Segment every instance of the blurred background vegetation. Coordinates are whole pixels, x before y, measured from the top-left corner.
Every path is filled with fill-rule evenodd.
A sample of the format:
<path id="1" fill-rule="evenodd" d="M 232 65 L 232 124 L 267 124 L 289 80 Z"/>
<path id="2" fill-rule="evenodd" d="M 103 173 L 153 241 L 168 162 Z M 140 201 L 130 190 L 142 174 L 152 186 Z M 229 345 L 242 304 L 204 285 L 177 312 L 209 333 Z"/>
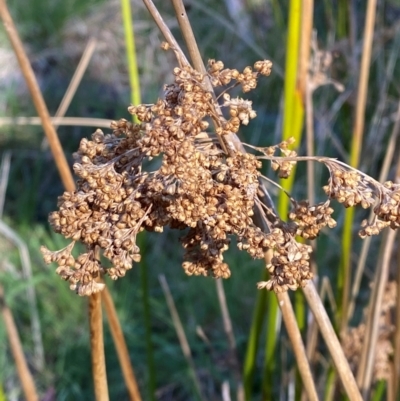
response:
<path id="1" fill-rule="evenodd" d="M 19 240 L 0 232 L 0 281 L 3 285 L 7 302 L 14 314 L 28 360 L 43 400 L 93 400 L 86 300 L 75 295 L 43 261 L 39 249 L 42 243 L 50 249 L 61 249 L 64 240 L 50 231 L 47 221 L 48 213 L 56 208 L 57 197 L 63 189 L 50 152 L 43 141 L 43 132 L 41 126 L 4 124 L 0 118 L 0 158 L 11 157 L 7 187 L 0 189 L 4 205 L 1 218 Z M 130 118 L 127 110 L 130 94 L 120 3 L 114 0 L 12 0 L 9 7 L 30 59 L 51 114 L 56 112 L 89 39 L 96 36 L 97 47 L 66 115 L 72 117 L 92 117 L 108 119 Z M 211 400 L 221 399 L 221 385 L 227 381 L 235 388 L 235 380 L 214 283 L 210 278 L 186 277 L 180 265 L 182 252 L 175 232 L 167 232 L 162 235 L 147 234 L 144 261 L 148 270 L 152 319 L 151 325 L 156 371 L 156 400 L 185 400 L 196 399 L 189 370 L 178 341 L 158 279 L 159 274 L 165 274 L 187 334 L 205 396 Z M 259 87 L 249 96 L 258 115 L 241 135 L 250 144 L 265 146 L 280 142 L 282 130 L 282 109 L 288 17 L 288 3 L 275 0 L 234 1 L 230 0 L 186 1 L 188 11 L 204 60 L 215 58 L 223 61 L 227 67 L 241 69 L 260 59 L 270 59 L 274 62 L 273 75 L 260 81 Z M 366 2 L 360 1 L 315 1 L 314 24 L 320 48 L 331 52 L 334 59 L 329 74 L 346 88 L 341 94 L 332 86 L 324 86 L 314 93 L 315 153 L 347 161 L 350 152 L 355 90 L 357 84 Z M 380 0 L 378 5 L 368 97 L 361 170 L 375 177 L 379 174 L 398 102 L 400 86 L 400 1 Z M 163 85 L 171 81 L 171 70 L 176 65 L 172 53 L 160 51 L 161 35 L 140 0 L 132 0 L 132 6 L 142 102 L 152 103 L 161 95 Z M 257 294 L 256 285 L 265 269 L 262 262 L 252 260 L 232 247 L 227 259 L 233 274 L 224 284 L 237 343 L 239 360 L 243 363 Z M 109 284 L 121 321 L 135 371 L 144 399 L 148 399 L 148 371 L 139 268 L 134 267 L 124 279 Z M 0 117 L 36 117 L 32 101 L 2 26 L 0 32 Z M 332 284 L 336 281 L 343 217 L 337 209 L 338 228 L 320 236 L 316 259 L 321 277 L 328 277 Z M 0 391 L 10 400 L 21 400 L 21 390 L 9 350 L 4 326 L 0 323 Z M 110 396 L 114 400 L 128 399 L 111 337 L 105 324 L 105 343 Z M 70 164 L 81 138 L 89 137 L 96 127 L 60 126 L 57 131 Z M 291 364 L 287 338 L 282 327 L 274 357 L 282 372 Z M 254 399 L 260 399 L 264 338 L 262 334 L 255 366 Z M 170 2 L 157 1 L 161 13 L 179 41 L 180 36 Z M 306 197 L 305 167 L 298 166 L 293 192 L 299 200 Z M 376 260 L 372 257 L 368 259 L 358 308 L 362 308 L 368 296 L 368 285 Z M 327 179 L 326 171 L 317 169 L 317 201 L 324 199 L 321 187 Z M 29 250 L 32 277 L 23 269 L 20 249 Z M 355 239 L 353 254 L 356 263 L 360 240 Z M 38 347 L 44 350 L 44 361 L 37 361 Z M 35 290 L 36 304 L 29 296 L 32 284 Z M 39 317 L 40 327 L 31 324 L 35 314 Z M 366 213 L 362 211 L 356 213 L 357 220 L 365 219 Z M 374 237 L 372 247 L 377 251 L 380 240 Z M 305 147 L 301 144 L 298 154 L 305 154 Z"/>

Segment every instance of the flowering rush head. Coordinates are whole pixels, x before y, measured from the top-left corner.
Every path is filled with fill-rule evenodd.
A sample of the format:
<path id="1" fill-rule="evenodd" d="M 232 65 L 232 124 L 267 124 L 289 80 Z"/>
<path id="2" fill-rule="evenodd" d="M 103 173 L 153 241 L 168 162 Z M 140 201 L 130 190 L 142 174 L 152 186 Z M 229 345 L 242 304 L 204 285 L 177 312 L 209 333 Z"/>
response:
<path id="1" fill-rule="evenodd" d="M 143 230 L 162 233 L 165 226 L 182 231 L 181 243 L 185 250 L 183 268 L 187 274 L 228 278 L 231 273 L 222 256 L 230 244 L 231 238 L 236 236 L 239 249 L 247 251 L 252 257 L 262 259 L 267 249 L 273 249 L 273 256 L 267 267 L 271 275 L 270 281 L 259 283 L 259 288 L 283 291 L 305 285 L 312 276 L 309 266 L 311 247 L 295 240 L 296 234 L 313 240 L 324 226 L 335 226 L 329 201 L 313 206 L 292 199 L 293 209 L 289 215 L 290 223 L 284 223 L 276 214 L 272 204 L 265 204 L 260 196 L 264 178 L 260 173 L 261 159 L 268 159 L 280 177 L 288 177 L 298 158 L 296 153 L 290 149 L 291 140 L 268 148 L 253 148 L 261 156 L 236 150 L 227 141 L 237 133 L 241 125 L 246 125 L 256 116 L 251 101 L 240 98 L 231 98 L 227 91 L 239 85 L 244 93 L 256 88 L 258 77 L 270 74 L 272 63 L 266 60 L 256 62 L 254 68 L 246 67 L 243 72 L 225 68 L 221 61 L 209 60 L 207 74 L 202 74 L 188 66 L 174 69 L 174 83 L 165 86 L 163 98 L 154 103 L 132 106 L 128 109 L 138 123 L 133 123 L 123 119 L 112 123 L 112 133 L 106 135 L 98 129 L 92 136 L 91 140 L 83 139 L 75 155 L 74 171 L 78 178 L 76 191 L 63 193 L 58 200 L 58 209 L 50 214 L 49 220 L 53 230 L 71 241 L 64 249 L 54 252 L 42 247 L 45 263 L 57 262 L 57 273 L 80 295 L 90 295 L 102 290 L 105 284 L 99 279 L 106 274 L 114 280 L 124 276 L 141 257 L 136 236 Z M 380 187 L 363 176 L 359 179 L 337 162 L 330 159 L 318 158 L 314 159 L 326 164 L 332 177 L 325 190 L 330 198 L 335 198 L 349 206 L 351 202 L 371 206 L 378 196 L 381 203 L 374 205 L 378 220 L 394 228 L 399 227 L 399 188 L 395 184 Z M 146 160 L 160 158 L 159 169 L 148 172 Z M 77 241 L 83 243 L 87 249 L 84 253 L 74 256 L 74 245 Z M 219 97 L 205 89 L 205 79 L 222 92 Z M 263 231 L 255 224 L 254 213 L 265 222 Z M 111 261 L 111 267 L 104 267 L 101 256 Z"/>

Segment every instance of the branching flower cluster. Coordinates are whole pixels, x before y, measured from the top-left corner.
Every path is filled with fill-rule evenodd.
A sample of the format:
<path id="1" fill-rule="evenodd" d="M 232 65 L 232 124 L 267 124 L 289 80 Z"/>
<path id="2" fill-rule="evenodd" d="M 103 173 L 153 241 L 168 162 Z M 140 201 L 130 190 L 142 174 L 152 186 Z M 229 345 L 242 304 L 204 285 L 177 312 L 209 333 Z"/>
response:
<path id="1" fill-rule="evenodd" d="M 268 159 L 281 178 L 288 177 L 298 158 L 296 152 L 290 150 L 291 140 L 268 148 L 254 148 L 261 156 L 230 150 L 229 154 L 224 151 L 223 140 L 257 116 L 250 100 L 230 97 L 228 90 L 240 85 L 244 93 L 254 89 L 260 76 L 270 74 L 272 63 L 266 60 L 256 62 L 254 68 L 246 67 L 243 72 L 225 68 L 221 61 L 210 60 L 205 76 L 188 66 L 174 69 L 174 83 L 166 86 L 164 96 L 155 103 L 128 107 L 129 112 L 140 122 L 132 123 L 123 119 L 112 124 L 113 133 L 105 135 L 98 129 L 92 136 L 92 140 L 83 139 L 75 156 L 74 172 L 79 177 L 76 192 L 65 192 L 58 200 L 58 210 L 51 213 L 49 219 L 52 229 L 72 241 L 64 250 L 53 252 L 42 246 L 42 252 L 47 263 L 55 262 L 59 265 L 56 271 L 80 295 L 90 295 L 105 288 L 100 279 L 104 274 L 115 280 L 124 276 L 134 263 L 140 261 L 140 250 L 137 244 L 137 234 L 144 230 L 162 232 L 165 226 L 183 231 L 181 242 L 185 250 L 183 268 L 187 274 L 228 278 L 231 273 L 222 255 L 228 249 L 232 236 L 236 237 L 239 249 L 247 251 L 253 258 L 262 259 L 267 249 L 272 249 L 274 255 L 267 266 L 271 280 L 257 284 L 261 287 L 279 292 L 304 286 L 312 276 L 309 265 L 311 246 L 295 241 L 296 234 L 311 239 L 316 238 L 322 228 L 335 226 L 329 201 L 316 205 L 309 205 L 307 201 L 298 202 L 292 199 L 293 208 L 289 215 L 290 223 L 283 222 L 275 212 L 272 205 L 262 203 L 259 193 L 263 177 L 260 172 L 261 159 Z M 399 186 L 394 184 L 381 185 L 332 159 L 315 159 L 326 164 L 331 174 L 330 182 L 325 189 L 330 199 L 334 198 L 348 206 L 360 204 L 364 207 L 374 207 L 377 220 L 371 224 L 376 228 L 378 223 L 395 228 L 399 227 Z M 205 79 L 210 80 L 214 87 L 224 87 L 220 99 L 205 89 Z M 74 244 L 78 241 L 86 245 L 86 253 L 73 257 Z M 160 167 L 154 171 L 146 171 L 147 160 L 160 158 Z M 267 229 L 261 231 L 253 218 L 256 212 L 265 220 Z M 101 257 L 108 259 L 113 267 L 105 267 Z M 365 225 L 363 232 L 367 235 L 374 232 Z M 220 111 L 227 108 L 227 117 Z M 282 156 L 274 155 L 278 150 Z"/>

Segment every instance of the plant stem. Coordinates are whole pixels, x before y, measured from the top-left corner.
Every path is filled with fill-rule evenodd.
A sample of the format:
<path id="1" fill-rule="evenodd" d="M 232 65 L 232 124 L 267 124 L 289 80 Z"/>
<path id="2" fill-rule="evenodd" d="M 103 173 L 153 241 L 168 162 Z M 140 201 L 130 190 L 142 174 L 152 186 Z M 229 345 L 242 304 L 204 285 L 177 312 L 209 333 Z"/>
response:
<path id="1" fill-rule="evenodd" d="M 0 285 L 0 307 L 10 345 L 10 347 L 16 366 L 19 378 L 21 383 L 25 398 L 28 401 L 38 401 L 39 399 L 36 390 L 35 384 L 27 363 L 23 350 L 21 342 L 15 322 L 12 315 L 12 312 L 6 304 L 5 300 L 3 287 Z"/>
<path id="2" fill-rule="evenodd" d="M 262 391 L 264 399 L 271 399 L 275 386 L 273 378 L 273 375 L 276 364 L 276 348 L 278 343 L 278 339 L 280 331 L 280 316 L 279 309 L 276 297 L 272 292 L 268 291 L 267 294 L 267 308 L 265 317 L 267 321 L 266 323 L 267 327 L 266 335 L 264 359 L 263 363 L 262 382 Z"/>
<path id="3" fill-rule="evenodd" d="M 380 253 L 377 265 L 378 267 L 375 273 L 375 277 L 373 289 L 368 308 L 368 317 L 366 325 L 366 332 L 364 339 L 357 376 L 357 381 L 365 396 L 369 392 L 372 376 L 380 325 L 378 323 L 380 318 L 383 298 L 389 274 L 389 269 L 396 237 L 397 233 L 392 230 L 385 232 L 381 244 Z M 396 169 L 396 178 L 400 178 L 400 159 L 398 157 Z"/>
<path id="4" fill-rule="evenodd" d="M 237 385 L 237 401 L 244 401 L 245 399 L 242 374 L 241 373 L 237 354 L 236 341 L 234 335 L 232 323 L 230 316 L 226 299 L 225 291 L 223 285 L 222 279 L 216 279 L 216 286 L 219 304 L 220 305 L 223 322 L 224 330 L 228 340 L 231 355 L 231 359 L 233 364 L 234 372 Z"/>
<path id="5" fill-rule="evenodd" d="M 121 5 L 123 20 L 125 41 L 128 67 L 131 92 L 131 101 L 133 105 L 137 105 L 141 104 L 141 100 L 140 85 L 135 44 L 135 40 L 130 0 L 121 0 Z M 148 267 L 146 264 L 146 259 L 143 255 L 140 265 L 140 270 L 142 294 L 143 311 L 145 324 L 146 334 L 147 363 L 149 379 L 148 388 L 150 399 L 154 400 L 156 385 L 156 377 L 154 365 L 153 348 L 151 328 L 151 310 L 149 297 L 148 280 Z M 147 237 L 144 232 L 141 237 L 141 247 L 144 255 L 147 243 Z M 138 391 L 136 381 L 133 375 L 133 370 L 131 367 L 131 380 L 134 379 L 137 395 Z M 135 115 L 134 122 L 139 122 Z"/>
<path id="6" fill-rule="evenodd" d="M 267 292 L 265 291 L 258 291 L 256 297 L 256 304 L 254 308 L 253 316 L 247 343 L 244 365 L 244 374 L 243 372 L 244 381 L 245 399 L 248 400 L 252 399 L 252 390 L 254 374 L 256 366 L 256 357 L 260 334 L 262 330 L 264 319 L 266 315 L 267 304 L 266 306 Z M 268 271 L 265 269 L 264 275 L 262 281 L 268 281 Z"/>
<path id="7" fill-rule="evenodd" d="M 368 251 L 371 243 L 372 237 L 366 237 L 363 241 L 360 255 L 358 259 L 357 268 L 354 276 L 350 299 L 349 303 L 347 320 L 349 321 L 352 317 L 355 309 L 356 298 L 358 295 L 365 266 L 368 255 Z M 400 132 L 400 102 L 399 102 L 394 124 L 389 141 L 387 145 L 384 159 L 379 177 L 379 182 L 387 181 L 388 174 L 393 160 L 393 156 L 396 149 L 396 145 Z M 370 222 L 374 214 L 373 210 L 371 210 L 368 220 Z M 398 174 L 399 178 L 400 174 Z"/>
<path id="8" fill-rule="evenodd" d="M 40 119 L 58 170 L 65 189 L 72 193 L 75 189 L 75 183 L 58 137 L 51 120 L 48 110 L 26 53 L 6 4 L 6 0 L 0 0 L 0 17 L 2 20 L 18 61 Z M 95 325 L 91 329 L 91 333 L 96 337 L 92 340 L 91 344 L 96 346 L 96 350 L 92 349 L 92 358 L 96 353 L 96 366 L 93 366 L 93 371 L 103 369 L 105 373 L 105 365 L 102 369 L 100 365 L 105 362 L 104 349 L 103 344 L 99 344 L 99 338 L 103 339 L 102 328 L 98 319 L 102 317 L 101 310 L 100 295 L 93 299 L 90 296 L 89 320 L 91 324 Z M 103 391 L 107 383 L 101 383 Z M 101 334 L 95 332 L 101 327 Z M 103 291 L 108 291 L 106 287 Z"/>
<path id="9" fill-rule="evenodd" d="M 164 21 L 162 17 L 158 11 L 152 0 L 143 0 L 143 2 L 147 8 L 158 27 L 166 40 L 175 53 L 176 56 L 179 63 L 184 66 L 189 64 L 188 60 L 175 39 L 170 30 Z"/>
<path id="10" fill-rule="evenodd" d="M 368 0 L 366 20 L 365 22 L 363 48 L 360 72 L 358 86 L 358 90 L 353 131 L 350 159 L 349 164 L 353 167 L 357 167 L 360 159 L 365 120 L 365 112 L 368 88 L 368 82 L 371 57 L 377 0 Z M 339 303 L 339 317 L 341 330 L 344 330 L 347 323 L 347 319 L 351 276 L 351 262 L 352 234 L 354 215 L 354 208 L 346 209 L 342 240 L 342 247 L 341 260 L 338 278 L 338 283 L 339 295 L 341 299 Z"/>
<path id="11" fill-rule="evenodd" d="M 123 21 L 124 31 L 124 35 L 126 50 L 128 68 L 131 92 L 131 101 L 133 105 L 139 105 L 141 101 L 140 87 L 138 70 L 136 54 L 135 41 L 134 30 L 132 20 L 132 15 L 131 8 L 129 0 L 121 0 L 121 4 Z"/>
<path id="12" fill-rule="evenodd" d="M 319 327 L 321 333 L 329 350 L 331 356 L 339 376 L 347 394 L 351 401 L 361 401 L 363 400 L 352 372 L 330 321 L 324 306 L 319 297 L 313 282 L 310 280 L 303 289 L 305 297 Z"/>
<path id="13" fill-rule="evenodd" d="M 397 250 L 397 271 L 396 275 L 397 289 L 397 294 L 395 310 L 396 315 L 395 320 L 394 346 L 393 361 L 393 391 L 394 399 L 398 399 L 399 391 L 400 369 L 400 245 Z M 400 234 L 397 232 L 397 242 L 400 243 Z M 400 177 L 400 170 L 397 175 Z"/>
<path id="14" fill-rule="evenodd" d="M 95 397 L 96 401 L 109 401 L 107 380 L 105 364 L 103 329 L 101 301 L 101 293 L 91 294 L 89 298 L 89 313 L 90 335 L 92 362 L 92 372 L 94 384 Z"/>
<path id="15" fill-rule="evenodd" d="M 285 292 L 276 294 L 282 315 L 296 359 L 299 372 L 309 400 L 312 401 L 318 401 L 318 397 L 312 375 L 309 363 L 306 354 L 304 345 L 302 340 L 301 335 L 291 303 L 287 292 Z"/>
<path id="16" fill-rule="evenodd" d="M 29 60 L 27 56 L 20 38 L 6 4 L 6 0 L 0 0 L 0 17 L 2 20 L 6 31 L 15 53 L 22 72 L 33 100 L 34 104 L 42 123 L 43 129 L 46 135 L 56 164 L 65 188 L 69 191 L 74 191 L 75 185 L 65 155 L 55 130 L 51 122 L 49 113 L 44 100 Z"/>
<path id="17" fill-rule="evenodd" d="M 303 118 L 304 112 L 303 96 L 298 85 L 302 81 L 298 75 L 299 61 L 299 51 L 301 35 L 301 22 L 302 18 L 301 5 L 301 0 L 291 0 L 289 8 L 289 22 L 286 49 L 285 79 L 284 84 L 284 109 L 282 140 L 286 140 L 291 137 L 295 138 L 297 144 L 300 144 L 302 133 Z M 282 219 L 285 219 L 288 210 L 289 200 L 285 194 L 280 192 L 278 202 L 278 212 Z M 295 174 L 295 169 L 287 179 L 281 181 L 281 186 L 290 193 L 292 187 Z"/>
<path id="18" fill-rule="evenodd" d="M 109 291 L 102 291 L 101 294 L 103 304 L 105 308 L 110 329 L 113 338 L 124 379 L 131 401 L 140 401 L 142 400 L 139 389 L 129 357 L 129 351 L 125 342 L 123 333 L 113 301 Z"/>

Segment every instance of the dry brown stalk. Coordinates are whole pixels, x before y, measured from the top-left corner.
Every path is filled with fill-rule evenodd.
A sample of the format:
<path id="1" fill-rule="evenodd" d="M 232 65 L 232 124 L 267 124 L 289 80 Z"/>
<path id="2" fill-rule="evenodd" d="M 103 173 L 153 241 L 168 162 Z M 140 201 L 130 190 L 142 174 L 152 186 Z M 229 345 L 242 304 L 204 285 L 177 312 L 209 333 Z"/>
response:
<path id="1" fill-rule="evenodd" d="M 92 372 L 94 384 L 95 397 L 96 401 L 109 401 L 106 371 L 104 350 L 103 327 L 101 300 L 101 294 L 97 293 L 89 297 L 89 315 L 90 337 L 92 360 Z"/>
<path id="2" fill-rule="evenodd" d="M 23 390 L 26 401 L 38 401 L 39 399 L 33 378 L 29 370 L 28 365 L 23 350 L 21 342 L 15 322 L 12 315 L 12 312 L 6 304 L 3 287 L 0 285 L 0 306 L 6 330 L 10 345 L 11 351 L 13 355 L 19 377 Z"/>
<path id="3" fill-rule="evenodd" d="M 49 113 L 33 71 L 11 16 L 7 7 L 6 0 L 0 0 L 0 16 L 2 20 L 9 39 L 12 45 L 33 100 L 34 104 L 42 123 L 43 129 L 47 137 L 55 162 L 60 173 L 63 184 L 68 191 L 73 191 L 75 187 L 74 181 L 70 172 L 66 158 L 54 128 L 51 122 Z"/>
<path id="4" fill-rule="evenodd" d="M 400 370 L 400 246 L 398 246 L 397 253 L 397 273 L 396 277 L 397 285 L 397 295 L 395 313 L 396 313 L 395 324 L 394 340 L 393 371 L 393 392 L 395 399 L 399 399 L 399 392 Z M 397 243 L 400 244 L 400 233 L 397 233 Z M 400 180 L 400 169 L 397 173 L 398 180 Z"/>
<path id="5" fill-rule="evenodd" d="M 73 117 L 50 117 L 51 123 L 55 125 L 72 126 L 85 126 L 94 127 L 109 128 L 112 120 L 97 118 Z M 41 119 L 38 117 L 0 117 L 0 126 L 7 125 L 42 125 Z"/>
<path id="6" fill-rule="evenodd" d="M 368 80 L 370 67 L 372 47 L 374 31 L 377 0 L 368 0 L 366 19 L 364 29 L 364 37 L 362 57 L 361 62 L 356 106 L 353 130 L 352 153 L 350 163 L 353 167 L 358 167 L 361 153 L 362 140 L 364 131 L 365 113 L 368 89 Z M 342 300 L 342 309 L 341 330 L 345 329 L 347 322 L 349 298 L 350 296 L 350 286 L 351 274 L 347 272 L 344 276 Z M 344 271 L 351 272 L 350 263 L 350 259 L 344 261 L 345 267 Z M 352 246 L 350 242 L 349 247 Z"/>
<path id="7" fill-rule="evenodd" d="M 292 345 L 298 368 L 299 373 L 301 376 L 305 391 L 309 401 L 317 401 L 318 397 L 308 359 L 307 358 L 305 349 L 301 335 L 289 296 L 287 292 L 286 292 L 276 294 L 278 302 L 289 338 Z"/>
<path id="8" fill-rule="evenodd" d="M 355 116 L 353 131 L 353 136 L 357 139 L 353 142 L 357 146 L 354 166 L 355 168 L 358 164 L 361 152 L 361 146 L 364 129 L 365 117 L 365 112 L 368 90 L 368 81 L 370 68 L 372 47 L 374 31 L 376 11 L 376 0 L 368 0 L 366 19 L 364 29 L 364 35 L 362 56 L 359 77 L 357 98 Z"/>
<path id="9" fill-rule="evenodd" d="M 354 277 L 353 282 L 348 310 L 347 322 L 352 318 L 355 307 L 356 298 L 358 295 L 362 277 L 364 270 L 372 237 L 367 237 L 363 242 Z M 400 101 L 398 105 L 394 124 L 386 150 L 384 159 L 379 177 L 379 181 L 382 182 L 386 180 L 393 160 L 393 156 L 396 149 L 396 145 L 400 132 Z M 373 215 L 373 211 L 371 211 L 368 220 L 371 220 Z"/>
<path id="10" fill-rule="evenodd" d="M 96 48 L 97 42 L 96 38 L 92 37 L 89 40 L 85 48 L 81 58 L 72 78 L 69 85 L 57 110 L 54 117 L 64 117 L 65 114 L 74 96 L 79 85 L 88 66 L 92 56 Z M 42 143 L 42 149 L 47 148 L 48 143 L 45 137 Z M 54 129 L 56 130 L 58 129 L 57 125 L 53 123 Z"/>
<path id="11" fill-rule="evenodd" d="M 368 311 L 368 316 L 366 326 L 366 332 L 364 338 L 363 347 L 360 359 L 359 367 L 357 373 L 357 382 L 362 391 L 364 398 L 369 394 L 373 370 L 379 331 L 379 318 L 381 315 L 382 302 L 389 274 L 389 268 L 396 236 L 396 231 L 390 231 L 384 233 L 376 269 L 373 290 L 370 299 Z M 400 158 L 397 159 L 397 170 L 400 170 Z"/>
<path id="12" fill-rule="evenodd" d="M 51 119 L 33 71 L 9 11 L 5 0 L 0 0 L 0 15 L 16 55 L 38 113 L 42 121 L 42 125 L 50 146 L 57 167 L 66 191 L 75 191 L 75 184 L 61 145 L 56 132 L 52 124 Z M 91 329 L 92 344 L 97 346 L 97 349 L 92 349 L 93 371 L 105 375 L 105 360 L 103 343 L 99 346 L 99 341 L 103 342 L 103 329 L 102 322 L 97 320 L 102 317 L 101 309 L 100 294 L 96 298 L 90 299 L 90 306 L 89 310 Z M 104 377 L 98 377 L 99 382 L 95 381 L 95 392 L 103 397 L 109 396 L 102 393 L 105 391 L 104 384 Z M 129 359 L 124 361 L 125 365 L 130 363 Z M 102 385 L 97 389 L 96 384 Z M 119 319 L 115 315 L 112 319 Z M 117 355 L 124 355 L 121 351 Z M 117 347 L 119 342 L 115 340 Z M 127 358 L 126 354 L 123 358 Z M 100 329 L 100 332 L 95 331 Z"/>
<path id="13" fill-rule="evenodd" d="M 114 340 L 124 379 L 131 401 L 140 401 L 142 400 L 132 365 L 129 360 L 129 352 L 124 337 L 120 322 L 119 321 L 115 306 L 109 291 L 102 291 L 101 294 L 103 304 L 106 311 L 108 321 L 111 333 Z"/>
<path id="14" fill-rule="evenodd" d="M 312 281 L 309 281 L 303 289 L 303 292 L 305 296 L 323 337 L 328 348 L 338 374 L 346 391 L 347 395 L 351 401 L 361 401 L 363 400 L 352 372 L 330 321 L 326 311 L 319 297 L 315 287 Z"/>

